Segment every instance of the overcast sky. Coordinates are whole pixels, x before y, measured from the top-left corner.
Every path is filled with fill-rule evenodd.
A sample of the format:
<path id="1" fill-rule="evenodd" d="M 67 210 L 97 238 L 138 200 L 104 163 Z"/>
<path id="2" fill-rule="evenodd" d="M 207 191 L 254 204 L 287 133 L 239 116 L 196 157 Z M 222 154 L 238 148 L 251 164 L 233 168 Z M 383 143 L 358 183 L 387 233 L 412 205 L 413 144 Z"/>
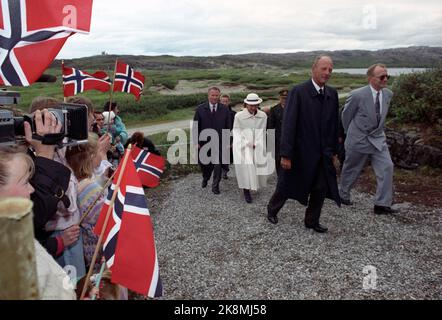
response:
<path id="1" fill-rule="evenodd" d="M 371 50 L 421 45 L 442 46 L 442 0 L 423 0 L 419 1 L 397 0 L 367 1 L 333 0 L 298 1 L 292 0 L 94 0 L 90 35 L 76 34 L 69 39 L 57 58 L 70 58 L 97 55 L 104 51 L 110 54 L 155 55 L 168 54 L 180 56 L 187 55 L 203 56 L 257 52 L 277 53 L 318 50 L 363 49 Z"/>

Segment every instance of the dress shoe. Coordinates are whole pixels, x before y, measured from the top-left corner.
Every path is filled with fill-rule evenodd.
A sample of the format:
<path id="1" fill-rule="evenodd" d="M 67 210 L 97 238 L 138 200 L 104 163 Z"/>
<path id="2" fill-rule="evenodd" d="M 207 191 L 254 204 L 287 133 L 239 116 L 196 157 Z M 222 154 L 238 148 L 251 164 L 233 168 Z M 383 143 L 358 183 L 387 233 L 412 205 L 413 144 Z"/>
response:
<path id="1" fill-rule="evenodd" d="M 319 224 L 312 226 L 305 225 L 305 227 L 309 229 L 313 229 L 315 231 L 319 233 L 324 233 L 328 231 L 328 227 L 327 229 L 326 227 Z"/>
<path id="2" fill-rule="evenodd" d="M 375 205 L 374 208 L 374 213 L 377 214 L 389 214 L 398 213 L 399 211 L 386 206 L 381 206 Z"/>
<path id="3" fill-rule="evenodd" d="M 277 216 L 268 215 L 267 218 L 269 222 L 273 224 L 277 224 L 278 223 L 278 219 Z"/>
<path id="4" fill-rule="evenodd" d="M 219 187 L 213 187 L 212 190 L 213 193 L 216 194 L 220 194 L 220 192 Z"/>
<path id="5" fill-rule="evenodd" d="M 353 202 L 349 200 L 343 199 L 341 196 L 340 200 L 342 204 L 349 206 L 353 205 Z"/>
<path id="6" fill-rule="evenodd" d="M 251 193 L 250 195 L 250 190 L 246 189 L 244 189 L 244 194 L 245 200 L 247 203 L 251 203 L 252 202 Z"/>
<path id="7" fill-rule="evenodd" d="M 224 171 L 222 175 L 222 178 L 226 180 L 228 179 L 227 172 L 228 171 Z"/>
<path id="8" fill-rule="evenodd" d="M 203 188 L 207 187 L 208 181 L 208 180 L 203 179 L 201 187 Z"/>

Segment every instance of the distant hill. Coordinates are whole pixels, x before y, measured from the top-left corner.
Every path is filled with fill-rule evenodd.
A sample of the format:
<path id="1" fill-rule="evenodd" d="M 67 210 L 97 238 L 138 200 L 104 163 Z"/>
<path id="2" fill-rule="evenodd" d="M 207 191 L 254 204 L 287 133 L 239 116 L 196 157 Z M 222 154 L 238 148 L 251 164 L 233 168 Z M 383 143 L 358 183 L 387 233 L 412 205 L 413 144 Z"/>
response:
<path id="1" fill-rule="evenodd" d="M 117 57 L 134 67 L 140 69 L 164 70 L 187 69 L 241 68 L 252 67 L 281 68 L 285 69 L 294 68 L 309 68 L 315 56 L 322 54 L 329 54 L 335 62 L 335 68 L 364 68 L 379 61 L 390 67 L 433 67 L 442 62 L 442 47 L 431 47 L 423 46 L 404 48 L 386 49 L 374 51 L 360 50 L 316 51 L 278 54 L 258 53 L 204 57 L 185 56 L 181 57 L 166 55 L 157 56 L 109 55 L 101 55 L 69 60 L 65 60 L 65 64 L 82 69 L 97 69 L 112 70 Z M 57 68 L 60 64 L 60 60 L 55 60 L 51 66 Z"/>

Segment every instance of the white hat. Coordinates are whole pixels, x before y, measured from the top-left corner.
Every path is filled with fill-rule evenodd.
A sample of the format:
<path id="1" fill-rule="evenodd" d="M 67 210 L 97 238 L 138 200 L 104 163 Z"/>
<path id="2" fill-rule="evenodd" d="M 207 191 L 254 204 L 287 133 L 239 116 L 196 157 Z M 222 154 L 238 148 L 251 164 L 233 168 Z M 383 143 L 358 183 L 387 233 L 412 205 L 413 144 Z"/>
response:
<path id="1" fill-rule="evenodd" d="M 104 124 L 107 124 L 109 120 L 109 111 L 106 111 L 101 114 L 104 116 Z M 114 120 L 115 116 L 115 113 L 112 111 L 110 111 L 110 117 L 111 121 Z"/>
<path id="2" fill-rule="evenodd" d="M 263 100 L 255 93 L 249 93 L 244 101 L 244 103 L 245 103 L 249 105 L 256 105 L 260 104 Z"/>

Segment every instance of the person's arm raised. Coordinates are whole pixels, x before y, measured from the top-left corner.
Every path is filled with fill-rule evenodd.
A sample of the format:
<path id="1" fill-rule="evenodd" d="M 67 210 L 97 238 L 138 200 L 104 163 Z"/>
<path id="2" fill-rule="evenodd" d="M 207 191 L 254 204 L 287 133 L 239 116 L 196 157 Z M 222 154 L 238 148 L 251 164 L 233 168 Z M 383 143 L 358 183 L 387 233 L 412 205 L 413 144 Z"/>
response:
<path id="1" fill-rule="evenodd" d="M 36 134 L 42 137 L 47 134 L 53 134 L 61 132 L 62 124 L 57 122 L 55 116 L 46 109 L 43 109 L 43 111 L 37 110 L 34 115 L 35 119 L 35 134 Z M 34 150 L 37 157 L 42 157 L 47 158 L 52 160 L 54 156 L 55 145 L 45 145 L 40 141 L 33 138 L 33 133 L 30 124 L 27 122 L 24 123 L 25 135 L 26 141 L 32 146 Z"/>

